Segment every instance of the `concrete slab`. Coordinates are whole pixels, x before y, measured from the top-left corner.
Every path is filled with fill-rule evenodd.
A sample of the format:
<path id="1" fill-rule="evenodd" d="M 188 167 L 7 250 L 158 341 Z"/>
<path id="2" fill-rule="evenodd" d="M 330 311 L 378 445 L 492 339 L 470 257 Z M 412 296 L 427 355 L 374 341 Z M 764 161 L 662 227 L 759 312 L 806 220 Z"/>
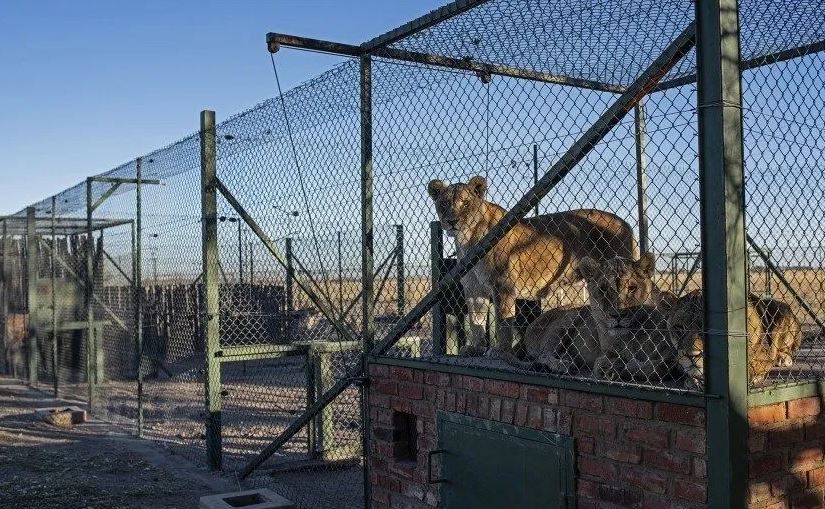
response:
<path id="1" fill-rule="evenodd" d="M 199 509 L 231 509 L 235 508 L 252 509 L 296 509 L 296 505 L 268 489 L 255 489 L 251 490 L 212 495 L 201 497 L 199 503 Z"/>

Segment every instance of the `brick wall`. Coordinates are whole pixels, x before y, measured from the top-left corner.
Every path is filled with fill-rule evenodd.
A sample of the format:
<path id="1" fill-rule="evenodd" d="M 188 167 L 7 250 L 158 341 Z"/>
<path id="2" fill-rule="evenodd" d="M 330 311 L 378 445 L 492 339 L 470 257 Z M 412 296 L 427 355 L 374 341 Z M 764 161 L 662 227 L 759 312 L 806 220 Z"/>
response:
<path id="1" fill-rule="evenodd" d="M 426 484 L 427 453 L 437 445 L 436 410 L 442 410 L 571 436 L 575 438 L 577 506 L 581 508 L 693 509 L 706 507 L 706 467 L 705 412 L 702 408 L 621 398 L 433 371 L 372 364 L 370 370 L 372 380 L 370 393 L 373 508 L 419 509 L 439 506 L 439 486 Z M 393 461 L 397 438 L 393 430 L 393 412 L 413 413 L 417 416 L 418 457 L 416 461 Z"/>
<path id="2" fill-rule="evenodd" d="M 750 408 L 748 414 L 750 428 L 749 437 L 750 456 L 749 461 L 749 508 L 790 509 L 817 508 L 825 507 L 825 462 L 822 457 L 825 444 L 825 416 L 821 397 L 809 397 L 773 404 Z"/>

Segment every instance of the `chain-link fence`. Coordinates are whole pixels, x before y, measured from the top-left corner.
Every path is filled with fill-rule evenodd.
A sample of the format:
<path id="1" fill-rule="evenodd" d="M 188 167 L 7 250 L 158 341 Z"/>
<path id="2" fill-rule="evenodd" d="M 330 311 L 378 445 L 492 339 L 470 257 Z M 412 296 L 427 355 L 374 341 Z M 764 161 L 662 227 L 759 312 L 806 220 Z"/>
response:
<path id="1" fill-rule="evenodd" d="M 713 177 L 702 176 L 701 114 L 722 104 L 699 97 L 694 2 L 617 0 L 590 4 L 565 0 L 460 1 L 396 32 L 357 47 L 272 35 L 269 50 L 289 45 L 358 56 L 282 95 L 215 125 L 202 116 L 201 131 L 32 206 L 2 221 L 4 371 L 91 405 L 97 415 L 118 421 L 193 458 L 245 476 L 264 465 L 249 482 L 270 485 L 305 507 L 360 507 L 369 499 L 362 467 L 368 413 L 363 368 L 366 354 L 559 379 L 682 392 L 703 392 L 707 337 L 720 334 L 744 344 L 750 387 L 819 380 L 825 367 L 822 168 L 824 11 L 818 2 L 741 1 L 745 240 L 741 254 L 723 251 L 735 243 L 711 221 Z M 720 293 L 719 266 L 734 272 L 737 260 L 746 267 L 747 300 L 721 332 L 704 307 Z"/>

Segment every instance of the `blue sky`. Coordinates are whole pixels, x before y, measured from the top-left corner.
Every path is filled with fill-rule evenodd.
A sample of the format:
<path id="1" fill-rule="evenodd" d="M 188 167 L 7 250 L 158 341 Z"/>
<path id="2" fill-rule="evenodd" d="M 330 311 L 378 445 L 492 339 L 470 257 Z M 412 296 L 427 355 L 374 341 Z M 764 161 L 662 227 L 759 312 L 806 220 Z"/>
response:
<path id="1" fill-rule="evenodd" d="M 11 213 L 84 179 L 196 131 L 200 109 L 215 109 L 219 120 L 276 94 L 274 79 L 265 43 L 265 32 L 278 31 L 358 44 L 442 5 L 445 0 L 347 0 L 304 0 L 240 1 L 188 0 L 94 1 L 72 2 L 53 0 L 30 2 L 8 0 L 0 3 L 0 131 L 0 214 Z M 335 58 L 290 50 L 277 55 L 282 84 L 287 89 L 315 75 L 339 61 Z"/>

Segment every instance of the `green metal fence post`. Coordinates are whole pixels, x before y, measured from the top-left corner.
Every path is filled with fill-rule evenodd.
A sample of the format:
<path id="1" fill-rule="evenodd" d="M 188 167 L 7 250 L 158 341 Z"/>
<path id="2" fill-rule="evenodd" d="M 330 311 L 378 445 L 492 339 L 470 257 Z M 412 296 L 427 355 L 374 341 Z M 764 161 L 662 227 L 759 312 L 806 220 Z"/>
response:
<path id="1" fill-rule="evenodd" d="M 133 269 L 132 273 L 135 332 L 137 395 L 137 436 L 142 438 L 144 425 L 143 406 L 143 375 L 142 371 L 143 351 L 143 296 L 142 271 L 142 158 L 136 158 L 136 190 L 135 203 L 136 209 L 132 235 Z"/>
<path id="2" fill-rule="evenodd" d="M 285 239 L 285 255 L 287 264 L 285 288 L 286 328 L 285 332 L 287 343 L 290 344 L 294 338 L 294 329 L 293 325 L 294 313 L 294 279 L 293 248 L 293 239 L 289 237 Z"/>
<path id="3" fill-rule="evenodd" d="M 404 315 L 406 306 L 406 287 L 405 267 L 404 244 L 404 226 L 399 224 L 395 226 L 396 230 L 396 260 L 397 308 L 397 314 L 399 318 Z"/>
<path id="4" fill-rule="evenodd" d="M 0 293 L 0 313 L 2 313 L 2 330 L 0 330 L 0 348 L 2 348 L 2 352 L 0 352 L 0 372 L 7 374 L 11 371 L 9 367 L 9 362 L 6 355 L 6 347 L 8 340 L 7 336 L 8 320 L 9 287 L 10 277 L 10 258 L 11 244 L 7 225 L 8 219 L 4 218 L 2 222 L 2 250 L 3 254 L 2 261 L 2 266 L 0 266 L 0 279 L 2 282 L 2 293 Z"/>
<path id="5" fill-rule="evenodd" d="M 201 198 L 202 214 L 202 255 L 205 304 L 205 368 L 206 372 L 205 387 L 205 395 L 207 415 L 206 424 L 206 436 L 207 462 L 211 469 L 218 470 L 222 467 L 221 404 L 221 381 L 220 364 L 216 358 L 216 354 L 220 349 L 219 285 L 220 279 L 217 221 L 216 168 L 216 144 L 215 113 L 211 111 L 202 111 L 200 115 Z"/>
<path id="6" fill-rule="evenodd" d="M 648 253 L 650 249 L 648 231 L 647 200 L 647 190 L 648 180 L 646 170 L 647 165 L 646 152 L 647 139 L 646 124 L 646 111 L 643 98 L 639 102 L 634 109 L 634 116 L 636 159 L 636 174 L 638 227 L 639 239 L 639 250 L 641 254 Z"/>
<path id="7" fill-rule="evenodd" d="M 745 232 L 744 223 L 743 132 L 742 124 L 738 0 L 703 0 L 696 3 L 697 31 L 699 159 L 702 251 L 702 271 L 705 303 L 706 355 L 706 391 L 716 397 L 707 400 L 708 498 L 711 508 L 744 509 L 747 505 L 747 392 L 746 306 L 747 302 Z"/>
<path id="8" fill-rule="evenodd" d="M 93 413 L 95 407 L 96 385 L 94 377 L 96 372 L 95 365 L 96 354 L 95 349 L 96 344 L 94 322 L 94 244 L 92 222 L 93 214 L 92 179 L 87 177 L 86 184 L 86 267 L 84 277 L 85 286 L 84 290 L 86 305 L 86 373 L 88 389 L 88 402 L 89 410 Z"/>
<path id="9" fill-rule="evenodd" d="M 51 246 L 50 273 L 51 297 L 51 345 L 53 385 L 53 392 L 54 398 L 59 398 L 58 363 L 58 357 L 59 353 L 58 342 L 58 325 L 56 292 L 57 294 L 56 281 L 57 246 L 56 235 L 56 196 L 52 196 L 51 201 L 51 238 L 52 242 Z"/>
<path id="10" fill-rule="evenodd" d="M 39 315 L 37 293 L 37 282 L 39 274 L 39 266 L 35 211 L 34 207 L 27 207 L 26 212 L 26 262 L 27 284 L 27 304 L 28 318 L 26 344 L 28 379 L 30 385 L 35 386 L 38 382 L 39 359 L 40 355 L 38 341 L 38 319 Z"/>
<path id="11" fill-rule="evenodd" d="M 372 133 L 372 62 L 370 56 L 361 56 L 360 61 L 360 115 L 361 159 L 361 223 L 362 285 L 362 337 L 364 362 L 374 346 L 375 327 L 373 271 L 374 267 L 373 222 L 373 156 Z M 366 383 L 361 386 L 362 418 L 362 448 L 364 472 L 364 501 L 366 509 L 371 507 L 371 493 L 369 451 L 370 426 L 369 421 L 369 389 Z"/>

